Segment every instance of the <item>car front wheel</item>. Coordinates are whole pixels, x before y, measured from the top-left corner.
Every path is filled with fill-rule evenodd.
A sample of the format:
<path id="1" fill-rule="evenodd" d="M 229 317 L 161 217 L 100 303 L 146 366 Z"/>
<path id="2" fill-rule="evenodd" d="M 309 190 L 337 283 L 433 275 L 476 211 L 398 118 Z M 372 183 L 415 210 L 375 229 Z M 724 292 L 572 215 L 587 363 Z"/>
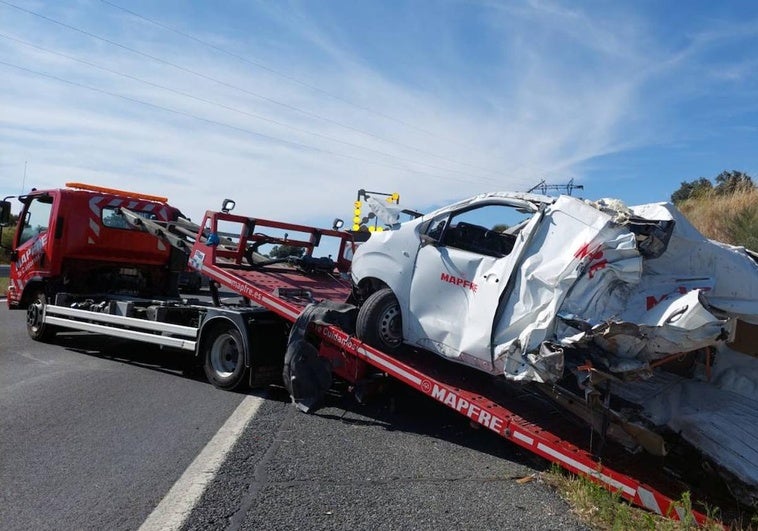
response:
<path id="1" fill-rule="evenodd" d="M 400 350 L 403 341 L 402 334 L 402 323 L 400 307 L 396 297 L 390 288 L 384 288 L 369 296 L 359 310 L 356 325 L 356 333 L 358 338 L 372 346 L 389 354 L 395 354 Z"/>

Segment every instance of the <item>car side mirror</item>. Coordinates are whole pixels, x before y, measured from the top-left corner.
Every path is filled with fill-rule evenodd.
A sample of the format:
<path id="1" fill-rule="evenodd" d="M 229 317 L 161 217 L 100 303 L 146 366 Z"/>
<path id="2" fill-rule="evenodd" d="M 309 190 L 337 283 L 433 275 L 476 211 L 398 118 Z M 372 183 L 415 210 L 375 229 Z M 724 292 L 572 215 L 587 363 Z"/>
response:
<path id="1" fill-rule="evenodd" d="M 11 208 L 11 202 L 6 200 L 2 200 L 4 201 L 0 201 L 0 225 L 4 226 L 10 224 Z"/>
<path id="2" fill-rule="evenodd" d="M 422 247 L 429 245 L 435 246 L 439 245 L 439 241 L 436 239 L 426 234 L 422 234 L 420 237 Z"/>

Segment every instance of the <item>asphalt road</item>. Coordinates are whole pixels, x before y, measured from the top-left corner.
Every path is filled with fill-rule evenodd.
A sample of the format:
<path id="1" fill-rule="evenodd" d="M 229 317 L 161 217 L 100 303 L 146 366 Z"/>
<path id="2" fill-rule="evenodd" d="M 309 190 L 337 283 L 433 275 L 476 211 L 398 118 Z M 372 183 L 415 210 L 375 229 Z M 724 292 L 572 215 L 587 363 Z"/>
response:
<path id="1" fill-rule="evenodd" d="M 281 388 L 269 388 L 265 401 L 232 450 L 186 522 L 185 529 L 582 529 L 566 504 L 540 480 L 523 481 L 546 466 L 544 462 L 484 430 L 472 429 L 465 419 L 413 391 L 395 385 L 366 405 L 361 405 L 339 384 L 321 409 L 311 416 L 297 412 Z M 33 342 L 26 337 L 22 313 L 0 309 L 0 523 L 1 529 L 137 529 L 244 396 L 220 391 L 203 381 L 181 376 L 181 356 L 133 343 L 67 334 L 59 337 L 53 346 Z"/>
<path id="2" fill-rule="evenodd" d="M 466 420 L 411 390 L 398 388 L 366 405 L 360 405 L 339 386 L 315 414 L 298 413 L 289 403 L 286 394 L 270 391 L 270 398 L 248 428 L 190 516 L 184 530 L 228 529 L 235 530 L 276 529 L 433 529 L 437 530 L 486 529 L 583 529 L 564 501 L 533 475 L 545 467 L 544 462 L 485 431 L 472 429 Z"/>
<path id="3" fill-rule="evenodd" d="M 6 278 L 9 276 L 10 270 L 10 265 L 8 264 L 0 264 L 0 278 Z"/>
<path id="4" fill-rule="evenodd" d="M 217 390 L 205 382 L 184 378 L 181 374 L 181 357 L 155 348 L 110 339 L 108 349 L 101 349 L 101 338 L 61 336 L 53 346 L 34 342 L 26 335 L 23 311 L 9 311 L 0 303 L 0 506 L 0 529 L 136 529 L 244 397 Z"/>

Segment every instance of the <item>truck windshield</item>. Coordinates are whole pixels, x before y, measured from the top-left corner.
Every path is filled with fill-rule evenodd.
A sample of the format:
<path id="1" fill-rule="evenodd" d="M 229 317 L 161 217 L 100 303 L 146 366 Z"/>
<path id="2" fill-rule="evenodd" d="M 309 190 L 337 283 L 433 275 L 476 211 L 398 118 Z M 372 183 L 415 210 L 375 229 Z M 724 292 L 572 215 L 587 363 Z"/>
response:
<path id="1" fill-rule="evenodd" d="M 31 199 L 25 212 L 18 242 L 19 246 L 28 241 L 37 235 L 48 230 L 50 221 L 50 217 L 52 206 L 52 198 L 48 196 L 42 196 Z"/>

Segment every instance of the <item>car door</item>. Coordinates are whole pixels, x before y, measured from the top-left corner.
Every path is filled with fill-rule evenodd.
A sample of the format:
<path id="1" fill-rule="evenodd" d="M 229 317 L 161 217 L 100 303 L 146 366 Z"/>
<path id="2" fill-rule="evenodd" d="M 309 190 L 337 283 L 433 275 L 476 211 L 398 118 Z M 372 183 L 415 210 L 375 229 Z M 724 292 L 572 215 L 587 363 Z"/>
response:
<path id="1" fill-rule="evenodd" d="M 493 323 L 500 299 L 516 264 L 526 238 L 538 220 L 537 208 L 532 203 L 514 199 L 471 206 L 435 217 L 421 230 L 422 245 L 417 255 L 411 283 L 408 316 L 403 316 L 406 341 L 460 362 L 488 371 L 492 370 L 492 355 L 491 342 Z"/>
<path id="2" fill-rule="evenodd" d="M 48 243 L 50 239 L 48 232 L 51 222 L 51 215 L 53 204 L 53 197 L 49 195 L 42 195 L 27 199 L 27 205 L 21 214 L 15 243 L 16 255 L 15 259 L 11 264 L 11 276 L 23 285 L 27 282 L 28 277 L 35 275 L 43 275 L 50 268 L 50 258 L 48 248 Z"/>

